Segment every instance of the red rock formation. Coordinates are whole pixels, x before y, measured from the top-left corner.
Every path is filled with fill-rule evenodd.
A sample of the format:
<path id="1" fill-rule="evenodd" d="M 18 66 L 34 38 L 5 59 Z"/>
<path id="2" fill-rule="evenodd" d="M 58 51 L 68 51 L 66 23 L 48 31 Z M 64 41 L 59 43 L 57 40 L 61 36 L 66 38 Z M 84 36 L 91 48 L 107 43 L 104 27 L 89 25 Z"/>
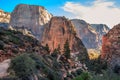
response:
<path id="1" fill-rule="evenodd" d="M 70 21 L 64 17 L 53 17 L 50 21 L 46 26 L 45 30 L 43 34 L 42 45 L 46 46 L 44 45 L 48 44 L 51 51 L 52 51 L 60 45 L 61 51 L 63 51 L 64 45 L 67 39 L 68 39 L 71 51 L 72 52 L 76 52 L 82 50 L 80 51 L 85 51 L 84 45 L 82 43 L 80 39 L 76 36 L 76 32 L 72 23 L 70 22 L 72 21 Z"/>
<path id="2" fill-rule="evenodd" d="M 120 24 L 119 24 L 115 26 L 105 35 L 104 34 L 102 41 L 103 39 L 102 50 L 101 58 L 108 61 L 108 63 L 110 66 L 110 67 L 114 69 L 115 66 L 118 65 L 120 66 Z"/>

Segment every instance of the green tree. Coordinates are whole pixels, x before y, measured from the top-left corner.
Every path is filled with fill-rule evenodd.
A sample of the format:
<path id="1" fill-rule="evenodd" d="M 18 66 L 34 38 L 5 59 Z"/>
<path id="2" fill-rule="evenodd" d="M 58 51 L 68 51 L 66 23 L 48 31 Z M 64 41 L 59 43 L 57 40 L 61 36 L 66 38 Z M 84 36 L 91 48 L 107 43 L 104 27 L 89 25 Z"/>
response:
<path id="1" fill-rule="evenodd" d="M 70 52 L 69 43 L 68 39 L 67 39 L 64 45 L 64 54 L 67 59 L 70 59 Z"/>
<path id="2" fill-rule="evenodd" d="M 92 77 L 90 80 L 120 80 L 120 78 L 119 74 L 118 74 L 111 72 L 108 68 L 107 70 L 103 70 L 101 75 L 99 74 L 91 73 Z"/>
<path id="3" fill-rule="evenodd" d="M 46 44 L 44 48 L 49 54 L 50 52 L 50 50 L 48 44 Z"/>
<path id="4" fill-rule="evenodd" d="M 90 80 L 91 78 L 91 76 L 88 72 L 84 72 L 80 74 L 80 75 L 73 79 L 74 80 Z"/>
<path id="5" fill-rule="evenodd" d="M 26 79 L 25 80 L 29 78 L 31 75 L 32 77 L 33 72 L 34 74 L 35 68 L 35 64 L 34 60 L 30 58 L 27 54 L 23 54 L 19 56 L 18 56 L 13 59 L 12 60 L 10 66 L 10 68 L 14 71 L 16 76 L 22 79 Z"/>
<path id="6" fill-rule="evenodd" d="M 54 49 L 53 54 L 52 52 L 52 56 L 57 58 L 59 56 L 57 55 L 61 53 L 60 50 L 60 46 L 59 44 L 57 49 Z"/>

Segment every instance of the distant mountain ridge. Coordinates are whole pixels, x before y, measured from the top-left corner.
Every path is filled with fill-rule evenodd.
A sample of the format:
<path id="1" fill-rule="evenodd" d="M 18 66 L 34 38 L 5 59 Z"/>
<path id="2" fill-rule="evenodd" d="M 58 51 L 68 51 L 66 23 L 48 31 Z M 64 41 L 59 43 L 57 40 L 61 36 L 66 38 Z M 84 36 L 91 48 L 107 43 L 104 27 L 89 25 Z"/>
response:
<path id="1" fill-rule="evenodd" d="M 91 24 L 91 27 L 95 29 L 95 30 L 98 34 L 98 43 L 99 41 L 98 45 L 101 49 L 102 43 L 102 39 L 103 35 L 107 34 L 110 29 L 106 24 Z"/>
<path id="2" fill-rule="evenodd" d="M 76 28 L 77 34 L 82 41 L 86 48 L 90 49 L 93 48 L 97 48 L 98 46 L 98 35 L 94 28 L 92 28 L 90 24 L 89 24 L 83 20 L 78 19 L 75 19 L 71 20 L 74 25 Z"/>
<path id="3" fill-rule="evenodd" d="M 108 32 L 109 31 L 109 27 L 107 25 L 103 24 L 90 24 L 84 21 L 84 20 L 77 19 L 73 19 L 71 20 L 74 25 L 76 28 L 77 34 L 79 37 L 80 39 L 81 37 L 82 42 L 83 42 L 87 49 L 97 49 L 101 48 L 102 42 L 102 36 Z"/>

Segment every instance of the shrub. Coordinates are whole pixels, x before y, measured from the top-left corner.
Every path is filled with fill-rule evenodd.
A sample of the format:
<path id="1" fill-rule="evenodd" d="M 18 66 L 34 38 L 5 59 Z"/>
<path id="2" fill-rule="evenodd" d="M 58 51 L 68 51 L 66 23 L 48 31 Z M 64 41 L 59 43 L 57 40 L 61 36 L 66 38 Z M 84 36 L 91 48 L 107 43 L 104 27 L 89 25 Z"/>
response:
<path id="1" fill-rule="evenodd" d="M 81 75 L 73 79 L 74 80 L 90 80 L 91 77 L 89 73 L 87 72 L 83 72 Z"/>
<path id="2" fill-rule="evenodd" d="M 95 71 L 96 75 L 98 73 L 102 73 L 102 70 L 106 70 L 107 68 L 107 62 L 100 59 L 100 56 L 98 59 L 94 59 L 89 61 L 88 69 L 91 71 Z"/>
<path id="3" fill-rule="evenodd" d="M 94 76 L 90 79 L 92 80 L 120 80 L 120 76 L 117 74 L 111 72 L 107 70 L 106 71 L 102 71 L 103 74 L 99 75 L 101 74 L 94 75 L 96 74 L 91 75 Z"/>
<path id="4" fill-rule="evenodd" d="M 27 78 L 33 74 L 35 70 L 35 63 L 27 54 L 23 54 L 19 56 L 18 56 L 13 59 L 12 60 L 10 66 L 11 70 L 12 68 L 13 70 L 14 71 L 16 76 L 23 79 L 26 78 Z"/>

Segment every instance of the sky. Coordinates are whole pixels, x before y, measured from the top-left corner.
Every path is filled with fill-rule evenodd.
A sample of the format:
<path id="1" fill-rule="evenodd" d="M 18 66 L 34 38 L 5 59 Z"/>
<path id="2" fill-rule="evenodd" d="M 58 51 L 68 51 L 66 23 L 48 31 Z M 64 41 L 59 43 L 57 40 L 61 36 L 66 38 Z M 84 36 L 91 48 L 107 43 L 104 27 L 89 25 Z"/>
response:
<path id="1" fill-rule="evenodd" d="M 115 25 L 119 23 L 120 23 L 120 0 L 0 0 L 0 9 L 1 9 L 7 12 L 12 12 L 14 9 L 16 5 L 20 4 L 24 4 L 37 5 L 44 6 L 48 11 L 49 12 L 53 14 L 55 16 L 66 16 L 68 18 L 72 19 L 76 18 L 78 19 L 82 19 L 89 23 L 94 24 L 106 24 L 111 28 Z"/>

